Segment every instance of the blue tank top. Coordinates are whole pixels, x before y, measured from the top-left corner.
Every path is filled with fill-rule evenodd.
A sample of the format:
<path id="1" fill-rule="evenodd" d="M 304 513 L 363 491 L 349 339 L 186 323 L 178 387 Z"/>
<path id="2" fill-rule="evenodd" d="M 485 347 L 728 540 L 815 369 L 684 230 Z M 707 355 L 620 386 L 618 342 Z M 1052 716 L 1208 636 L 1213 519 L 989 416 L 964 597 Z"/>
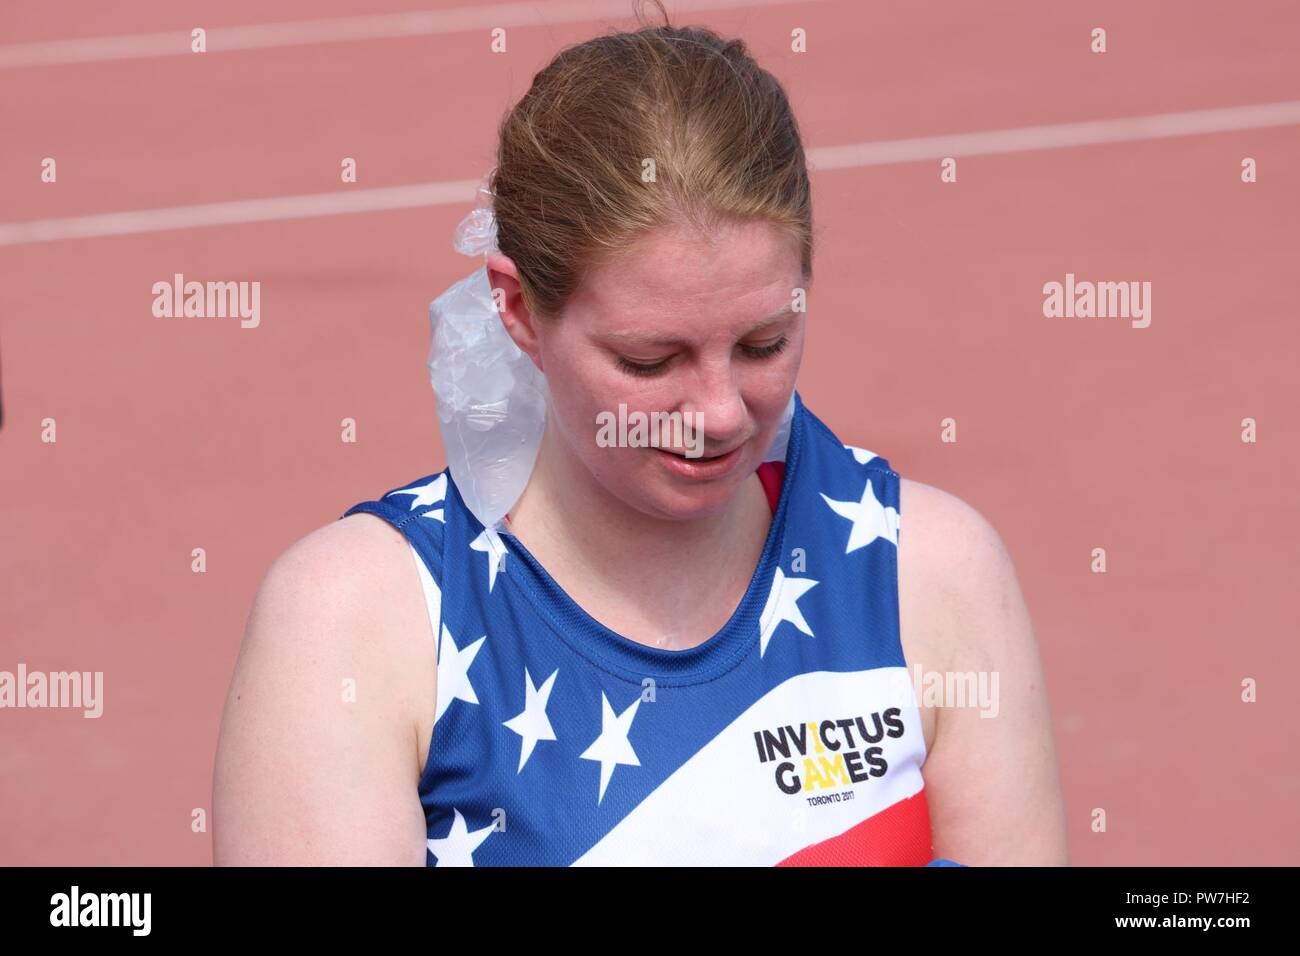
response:
<path id="1" fill-rule="evenodd" d="M 900 642 L 897 573 L 899 476 L 880 455 L 842 443 L 796 394 L 785 455 L 770 490 L 775 512 L 762 555 L 743 598 L 723 630 L 696 647 L 675 651 L 651 647 L 614 633 L 584 611 L 510 532 L 489 533 L 466 507 L 447 468 L 348 509 L 381 517 L 405 535 L 415 555 L 437 644 L 437 697 L 433 735 L 418 793 L 427 819 L 427 865 L 929 865 L 934 857 L 921 768 L 926 756 L 919 711 Z"/>

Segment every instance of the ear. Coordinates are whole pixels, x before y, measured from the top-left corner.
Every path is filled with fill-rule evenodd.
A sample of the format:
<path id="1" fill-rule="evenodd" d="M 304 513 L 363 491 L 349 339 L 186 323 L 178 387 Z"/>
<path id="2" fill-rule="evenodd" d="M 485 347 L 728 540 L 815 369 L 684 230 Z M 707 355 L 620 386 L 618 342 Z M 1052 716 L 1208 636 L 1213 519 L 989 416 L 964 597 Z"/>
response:
<path id="1" fill-rule="evenodd" d="M 517 269 L 512 260 L 503 254 L 496 253 L 489 256 L 486 262 L 489 284 L 504 327 L 519 349 L 529 356 L 539 370 L 544 371 L 536 323 L 523 298 Z"/>

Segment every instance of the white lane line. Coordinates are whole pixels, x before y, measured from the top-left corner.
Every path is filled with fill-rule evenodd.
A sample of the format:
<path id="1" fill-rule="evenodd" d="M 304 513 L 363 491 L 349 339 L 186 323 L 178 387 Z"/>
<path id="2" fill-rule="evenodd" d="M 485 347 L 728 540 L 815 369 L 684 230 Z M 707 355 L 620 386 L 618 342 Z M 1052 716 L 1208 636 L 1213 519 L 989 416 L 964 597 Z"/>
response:
<path id="1" fill-rule="evenodd" d="M 1086 145 L 1114 143 L 1300 124 L 1300 100 L 1275 103 L 1102 120 L 953 134 L 808 149 L 809 165 L 819 170 L 873 166 L 957 157 L 1022 152 Z"/>
<path id="2" fill-rule="evenodd" d="M 219 225 L 256 223 L 342 214 L 393 210 L 462 203 L 472 206 L 480 180 L 466 180 L 248 200 L 218 202 L 208 204 L 140 210 L 11 224 L 0 224 L 0 246 L 71 239 L 108 237 Z"/>
<path id="3" fill-rule="evenodd" d="M 1028 151 L 1300 124 L 1300 100 L 1278 103 L 1067 124 L 958 134 L 808 149 L 809 163 L 819 171 L 956 157 Z M 336 192 L 132 211 L 0 225 L 0 246 L 72 239 L 117 236 L 218 225 L 261 222 L 453 204 L 473 205 L 481 179 L 366 189 L 346 189 Z"/>
<path id="4" fill-rule="evenodd" d="M 623 22 L 633 9 L 628 0 L 552 0 L 546 3 L 509 3 L 485 4 L 442 10 L 332 18 L 232 27 L 211 27 L 200 21 L 192 26 L 205 28 L 207 53 L 377 39 L 458 33 L 497 27 L 540 26 L 611 18 Z M 191 35 L 188 29 L 180 31 L 37 42 L 0 46 L 0 69 L 121 60 L 174 55 L 191 55 Z M 678 13 L 818 2 L 821 0 L 681 0 L 673 5 Z"/>

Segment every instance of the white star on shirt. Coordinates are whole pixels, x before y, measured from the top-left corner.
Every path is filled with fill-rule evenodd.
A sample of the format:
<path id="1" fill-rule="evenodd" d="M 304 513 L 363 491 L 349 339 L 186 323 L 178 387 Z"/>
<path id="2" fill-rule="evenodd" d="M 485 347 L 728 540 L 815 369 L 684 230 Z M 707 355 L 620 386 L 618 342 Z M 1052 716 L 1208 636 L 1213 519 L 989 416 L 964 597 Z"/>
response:
<path id="1" fill-rule="evenodd" d="M 492 591 L 498 571 L 505 561 L 506 555 L 506 548 L 497 531 L 486 527 L 470 544 L 471 549 L 482 552 L 486 552 L 488 556 L 489 594 Z"/>
<path id="2" fill-rule="evenodd" d="M 764 655 L 770 639 L 782 621 L 789 621 L 808 636 L 815 636 L 797 605 L 798 599 L 819 582 L 809 578 L 787 578 L 781 568 L 777 566 L 765 605 L 760 617 L 760 658 Z"/>
<path id="3" fill-rule="evenodd" d="M 856 446 L 845 444 L 844 447 L 852 452 L 856 460 L 860 464 L 864 464 L 877 457 L 876 453 Z"/>
<path id="4" fill-rule="evenodd" d="M 439 839 L 427 839 L 427 848 L 436 858 L 436 866 L 474 866 L 472 854 L 492 832 L 495 828 L 495 824 L 490 824 L 480 829 L 469 832 L 464 818 L 458 809 L 454 809 L 454 819 L 447 836 Z"/>
<path id="5" fill-rule="evenodd" d="M 444 472 L 425 485 L 391 492 L 387 496 L 402 495 L 413 495 L 408 509 L 414 510 L 420 507 L 445 501 L 447 476 Z M 445 522 L 444 510 L 440 508 L 428 512 L 422 517 L 428 517 Z"/>
<path id="6" fill-rule="evenodd" d="M 845 552 L 847 554 L 872 542 L 878 537 L 898 545 L 899 513 L 894 507 L 884 507 L 875 494 L 871 479 L 868 479 L 861 498 L 858 502 L 845 502 L 834 500 L 823 493 L 821 496 L 830 508 L 841 516 L 853 522 Z"/>
<path id="7" fill-rule="evenodd" d="M 526 701 L 524 711 L 509 720 L 503 722 L 505 726 L 521 736 L 521 754 L 517 773 L 521 772 L 537 742 L 541 740 L 557 740 L 546 712 L 547 704 L 558 670 L 552 673 L 545 681 L 540 689 L 535 688 L 527 668 L 525 668 L 525 683 Z"/>
<path id="8" fill-rule="evenodd" d="M 603 796 L 616 765 L 640 766 L 639 760 L 627 737 L 641 699 L 639 695 L 621 715 L 615 716 L 610 704 L 602 690 L 602 732 L 580 757 L 601 762 L 600 787 L 598 797 L 598 804 L 603 800 Z"/>
<path id="9" fill-rule="evenodd" d="M 467 672 L 486 638 L 486 634 L 463 650 L 457 647 L 445 623 L 442 628 L 442 638 L 438 651 L 437 678 L 437 698 L 435 725 L 454 699 L 458 699 L 474 704 L 479 703 Z"/>

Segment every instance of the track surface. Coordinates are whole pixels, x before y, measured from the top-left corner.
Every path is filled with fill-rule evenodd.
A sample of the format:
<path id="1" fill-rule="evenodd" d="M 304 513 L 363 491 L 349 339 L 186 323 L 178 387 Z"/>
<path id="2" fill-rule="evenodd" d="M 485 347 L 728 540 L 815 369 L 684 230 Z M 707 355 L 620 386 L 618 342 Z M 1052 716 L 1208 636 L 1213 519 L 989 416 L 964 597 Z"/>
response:
<path id="1" fill-rule="evenodd" d="M 962 496 L 997 526 L 1016 561 L 1046 662 L 1076 864 L 1295 864 L 1300 852 L 1290 675 L 1300 668 L 1293 614 L 1284 609 L 1297 563 L 1297 212 L 1300 208 L 1300 7 L 1288 2 L 805 2 L 671 4 L 676 19 L 740 35 L 788 88 L 812 154 L 819 242 L 801 389 L 810 407 L 848 442 L 880 451 L 903 474 Z M 252 596 L 270 561 L 293 541 L 359 501 L 445 464 L 426 370 L 428 301 L 477 264 L 452 252 L 450 236 L 492 160 L 496 122 L 560 46 L 630 23 L 630 3 L 437 4 L 391 1 L 150 2 L 0 10 L 0 317 L 4 410 L 0 450 L 0 669 L 104 671 L 105 716 L 16 709 L 0 712 L 0 864 L 209 864 L 210 837 L 191 832 L 191 811 L 210 806 L 212 759 L 223 698 Z M 152 284 L 180 272 L 188 278 L 262 282 L 261 323 L 152 317 Z M 1043 286 L 1066 277 L 1152 283 L 1152 321 L 1043 317 Z M 489 53 L 488 28 L 507 27 L 508 53 Z M 187 52 L 192 27 L 209 29 L 208 53 Z M 940 182 L 939 157 L 958 157 L 958 182 Z M 339 183 L 342 158 L 357 159 L 359 182 Z M 1089 51 L 1094 26 L 1108 30 L 1107 53 Z M 357 444 L 340 442 L 341 419 L 357 420 Z M 789 51 L 793 28 L 807 30 L 808 53 Z M 1258 421 L 1258 443 L 1239 440 L 1244 417 Z M 1258 703 L 1239 701 L 1246 677 L 1259 681 Z M 1107 549 L 1108 573 L 1089 571 L 1095 547 Z M 193 548 L 207 549 L 207 573 L 190 572 Z M 1258 182 L 1241 182 L 1242 158 L 1257 160 Z M 958 442 L 940 442 L 942 419 L 956 419 Z M 40 182 L 43 158 L 57 160 L 57 183 Z M 57 444 L 40 441 L 44 418 L 57 421 Z M 1107 832 L 1091 832 L 1092 809 L 1106 809 Z"/>

